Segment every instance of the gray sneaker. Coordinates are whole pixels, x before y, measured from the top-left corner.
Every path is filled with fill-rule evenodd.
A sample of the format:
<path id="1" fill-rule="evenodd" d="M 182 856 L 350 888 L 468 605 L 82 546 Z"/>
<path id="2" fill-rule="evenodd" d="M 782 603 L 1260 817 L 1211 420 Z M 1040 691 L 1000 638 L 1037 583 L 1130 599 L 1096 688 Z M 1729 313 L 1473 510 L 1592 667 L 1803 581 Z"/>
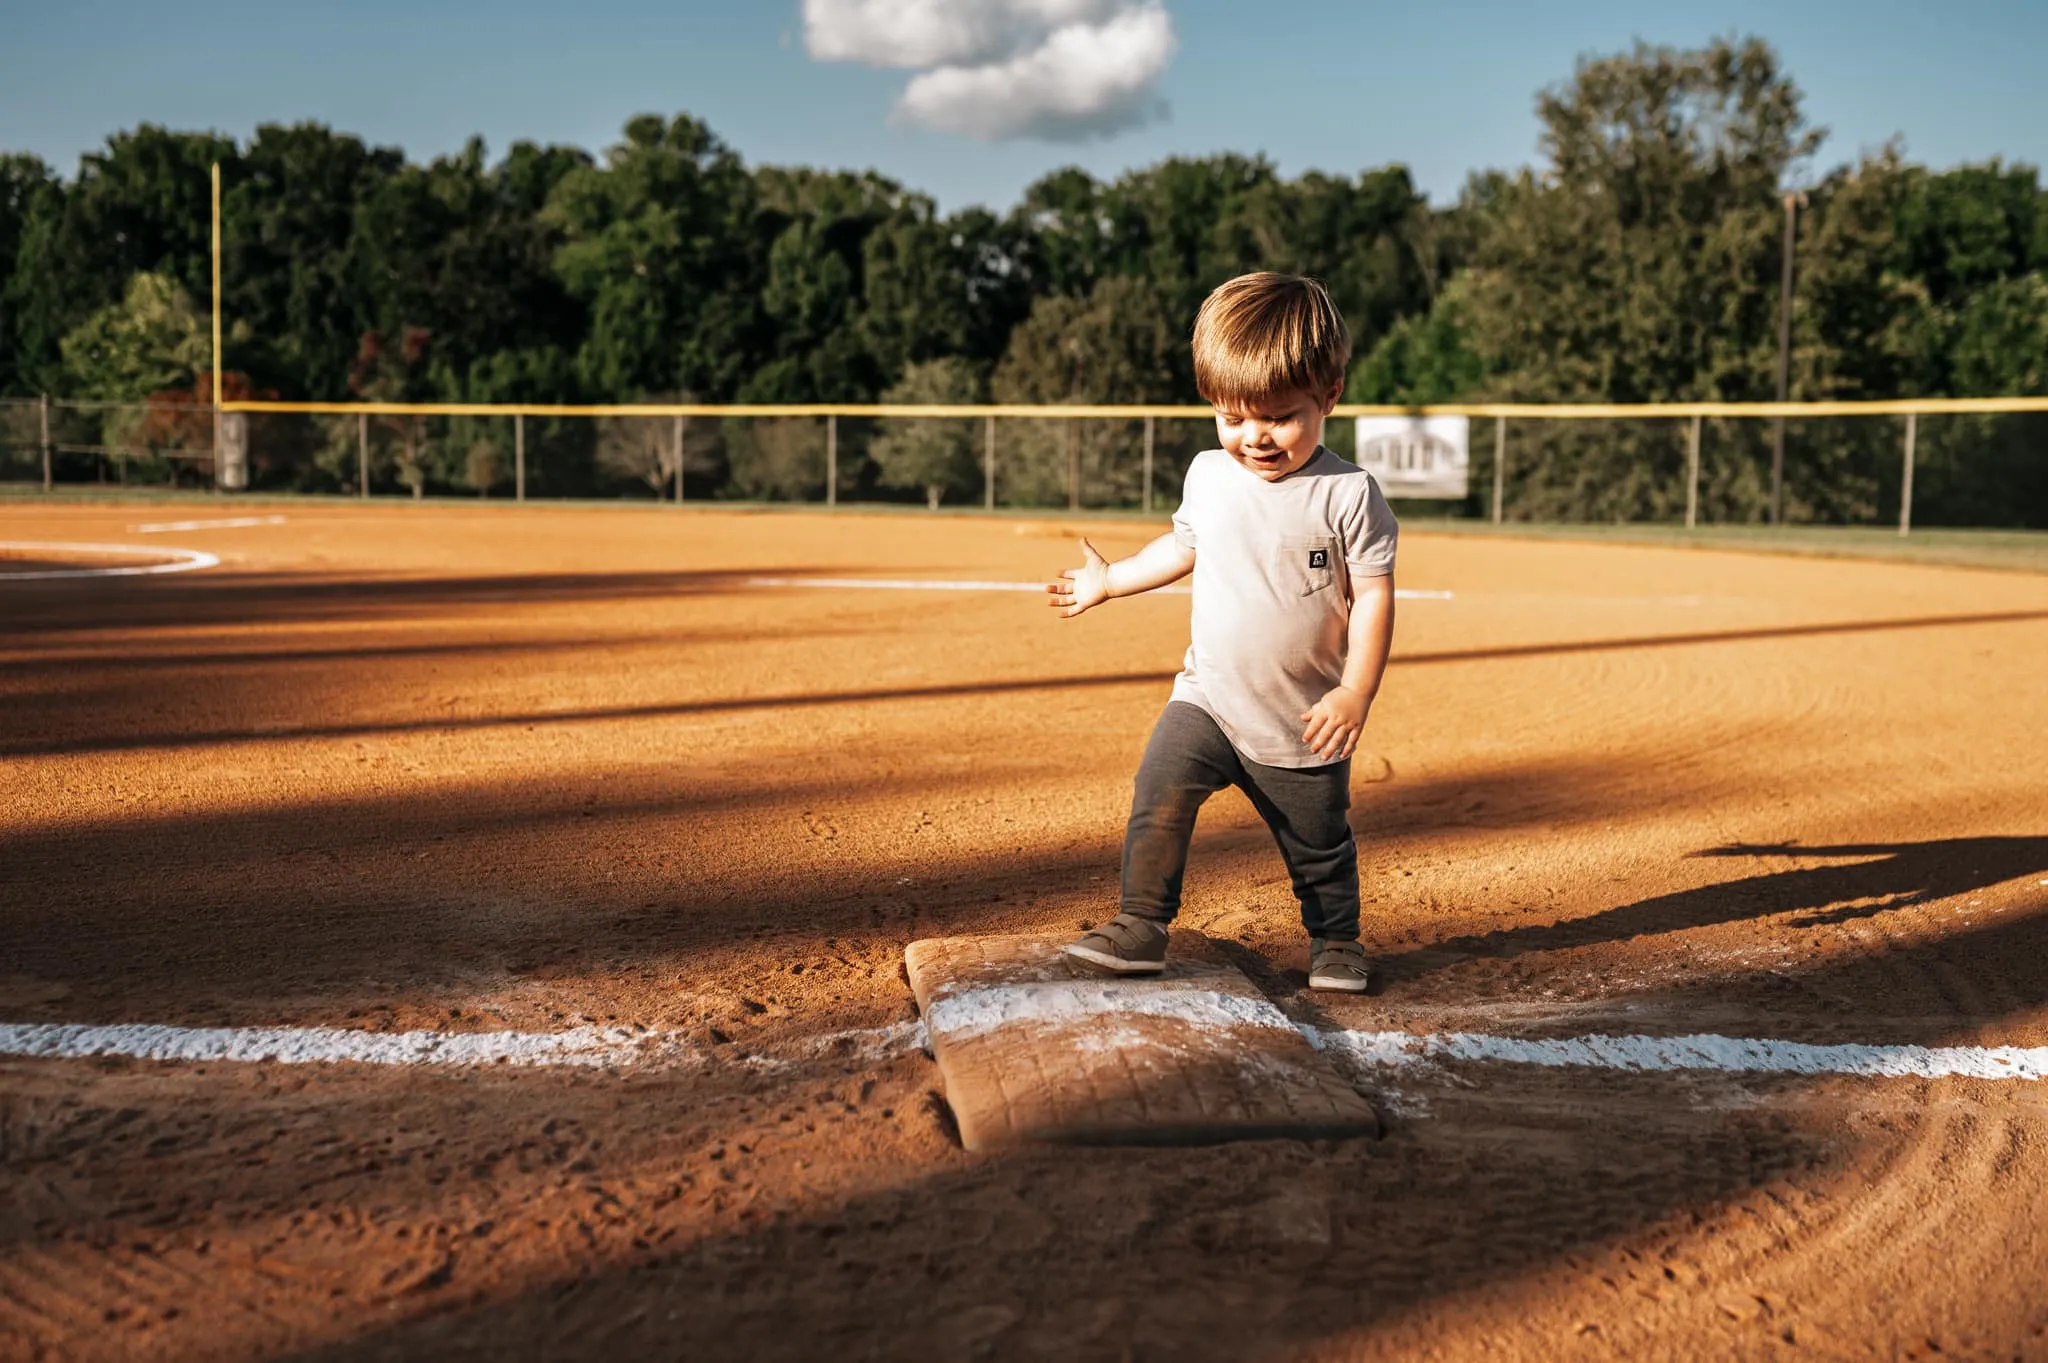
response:
<path id="1" fill-rule="evenodd" d="M 1118 974 L 1156 974 L 1164 971 L 1169 934 L 1165 926 L 1153 920 L 1127 913 L 1122 913 L 1063 948 L 1065 953 L 1098 968 Z"/>
<path id="2" fill-rule="evenodd" d="M 1372 983 L 1371 965 L 1361 945 L 1355 940 L 1343 941 L 1312 938 L 1309 988 L 1318 990 L 1362 994 L 1368 991 Z"/>

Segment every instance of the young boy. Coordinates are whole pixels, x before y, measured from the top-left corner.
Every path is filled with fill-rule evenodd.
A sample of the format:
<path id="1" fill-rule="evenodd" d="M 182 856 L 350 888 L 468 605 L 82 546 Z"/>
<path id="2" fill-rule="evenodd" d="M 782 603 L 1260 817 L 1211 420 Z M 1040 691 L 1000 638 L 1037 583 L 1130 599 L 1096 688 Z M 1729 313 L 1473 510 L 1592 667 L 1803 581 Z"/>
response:
<path id="1" fill-rule="evenodd" d="M 1321 448 L 1322 426 L 1341 394 L 1351 344 L 1344 324 L 1323 286 L 1310 279 L 1259 272 L 1230 280 L 1208 296 L 1194 324 L 1193 354 L 1197 388 L 1214 409 L 1220 445 L 1193 460 L 1171 532 L 1112 564 L 1083 539 L 1084 564 L 1048 586 L 1052 606 L 1072 618 L 1112 598 L 1140 594 L 1194 573 L 1191 647 L 1141 762 L 1124 846 L 1120 913 L 1064 949 L 1082 962 L 1123 975 L 1161 972 L 1197 811 L 1209 795 L 1234 784 L 1247 795 L 1280 844 L 1310 940 L 1310 988 L 1362 994 L 1371 984 L 1370 964 L 1358 942 L 1359 890 L 1356 849 L 1348 822 L 1350 759 L 1382 678 L 1393 629 L 1396 522 L 1372 475 Z"/>

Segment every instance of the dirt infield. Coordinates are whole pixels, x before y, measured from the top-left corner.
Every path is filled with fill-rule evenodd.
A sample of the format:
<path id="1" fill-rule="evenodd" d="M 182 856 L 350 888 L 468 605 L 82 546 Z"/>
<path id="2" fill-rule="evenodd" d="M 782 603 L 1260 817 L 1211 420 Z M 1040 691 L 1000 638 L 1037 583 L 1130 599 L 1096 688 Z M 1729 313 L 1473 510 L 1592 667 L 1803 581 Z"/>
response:
<path id="1" fill-rule="evenodd" d="M 284 523 L 133 536 L 124 509 L 0 507 L 0 539 L 204 550 L 221 565 L 172 576 L 0 581 L 0 1025 L 317 1029 L 411 1046 L 500 1033 L 595 1036 L 616 1064 L 0 1058 L 0 1358 L 1175 1358 L 1882 1356 L 2048 1357 L 2048 1082 L 1593 1068 L 1447 1059 L 1360 1072 L 1392 1128 L 1385 1140 L 973 1156 L 958 1147 L 914 1026 L 901 949 L 922 935 L 1066 932 L 1110 913 L 1128 780 L 1186 639 L 1186 597 L 1139 599 L 1061 623 L 1029 593 L 764 586 L 762 576 L 1035 581 L 1069 560 L 1068 529 L 1046 520 L 343 505 L 288 509 Z M 1708 1035 L 1850 1046 L 2048 1046 L 2048 577 L 1947 568 L 1412 534 L 1402 550 L 1403 601 L 1394 664 L 1356 765 L 1367 939 L 1389 976 L 1377 997 L 1311 1001 L 1285 872 L 1246 803 L 1219 796 L 1198 835 L 1187 913 L 1297 1022 L 1324 1031 L 1537 1038 Z M 1091 522 L 1106 552 L 1134 549 L 1148 528 Z"/>

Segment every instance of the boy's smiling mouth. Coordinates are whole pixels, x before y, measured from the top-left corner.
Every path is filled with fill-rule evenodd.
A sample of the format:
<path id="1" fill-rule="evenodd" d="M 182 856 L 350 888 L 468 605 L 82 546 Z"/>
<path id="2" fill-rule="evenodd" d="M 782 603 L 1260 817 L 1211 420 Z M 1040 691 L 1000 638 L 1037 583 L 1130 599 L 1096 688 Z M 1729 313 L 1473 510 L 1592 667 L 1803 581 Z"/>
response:
<path id="1" fill-rule="evenodd" d="M 1278 471 L 1287 467 L 1289 460 L 1288 452 L 1284 450 L 1276 450 L 1268 452 L 1248 450 L 1239 450 L 1237 458 L 1254 471 L 1264 473 Z"/>

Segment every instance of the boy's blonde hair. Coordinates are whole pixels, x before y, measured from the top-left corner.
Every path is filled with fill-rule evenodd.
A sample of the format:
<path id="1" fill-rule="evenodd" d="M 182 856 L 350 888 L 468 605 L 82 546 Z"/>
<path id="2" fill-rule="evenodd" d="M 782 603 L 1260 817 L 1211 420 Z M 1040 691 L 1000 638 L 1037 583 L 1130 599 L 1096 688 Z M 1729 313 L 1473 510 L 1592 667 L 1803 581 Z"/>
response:
<path id="1" fill-rule="evenodd" d="M 1324 286 L 1313 278 L 1259 271 L 1234 278 L 1216 288 L 1203 303 L 1193 326 L 1193 358 L 1197 390 L 1210 404 L 1258 407 L 1302 392 L 1321 397 L 1343 379 L 1351 355 L 1351 339 L 1342 318 Z"/>

